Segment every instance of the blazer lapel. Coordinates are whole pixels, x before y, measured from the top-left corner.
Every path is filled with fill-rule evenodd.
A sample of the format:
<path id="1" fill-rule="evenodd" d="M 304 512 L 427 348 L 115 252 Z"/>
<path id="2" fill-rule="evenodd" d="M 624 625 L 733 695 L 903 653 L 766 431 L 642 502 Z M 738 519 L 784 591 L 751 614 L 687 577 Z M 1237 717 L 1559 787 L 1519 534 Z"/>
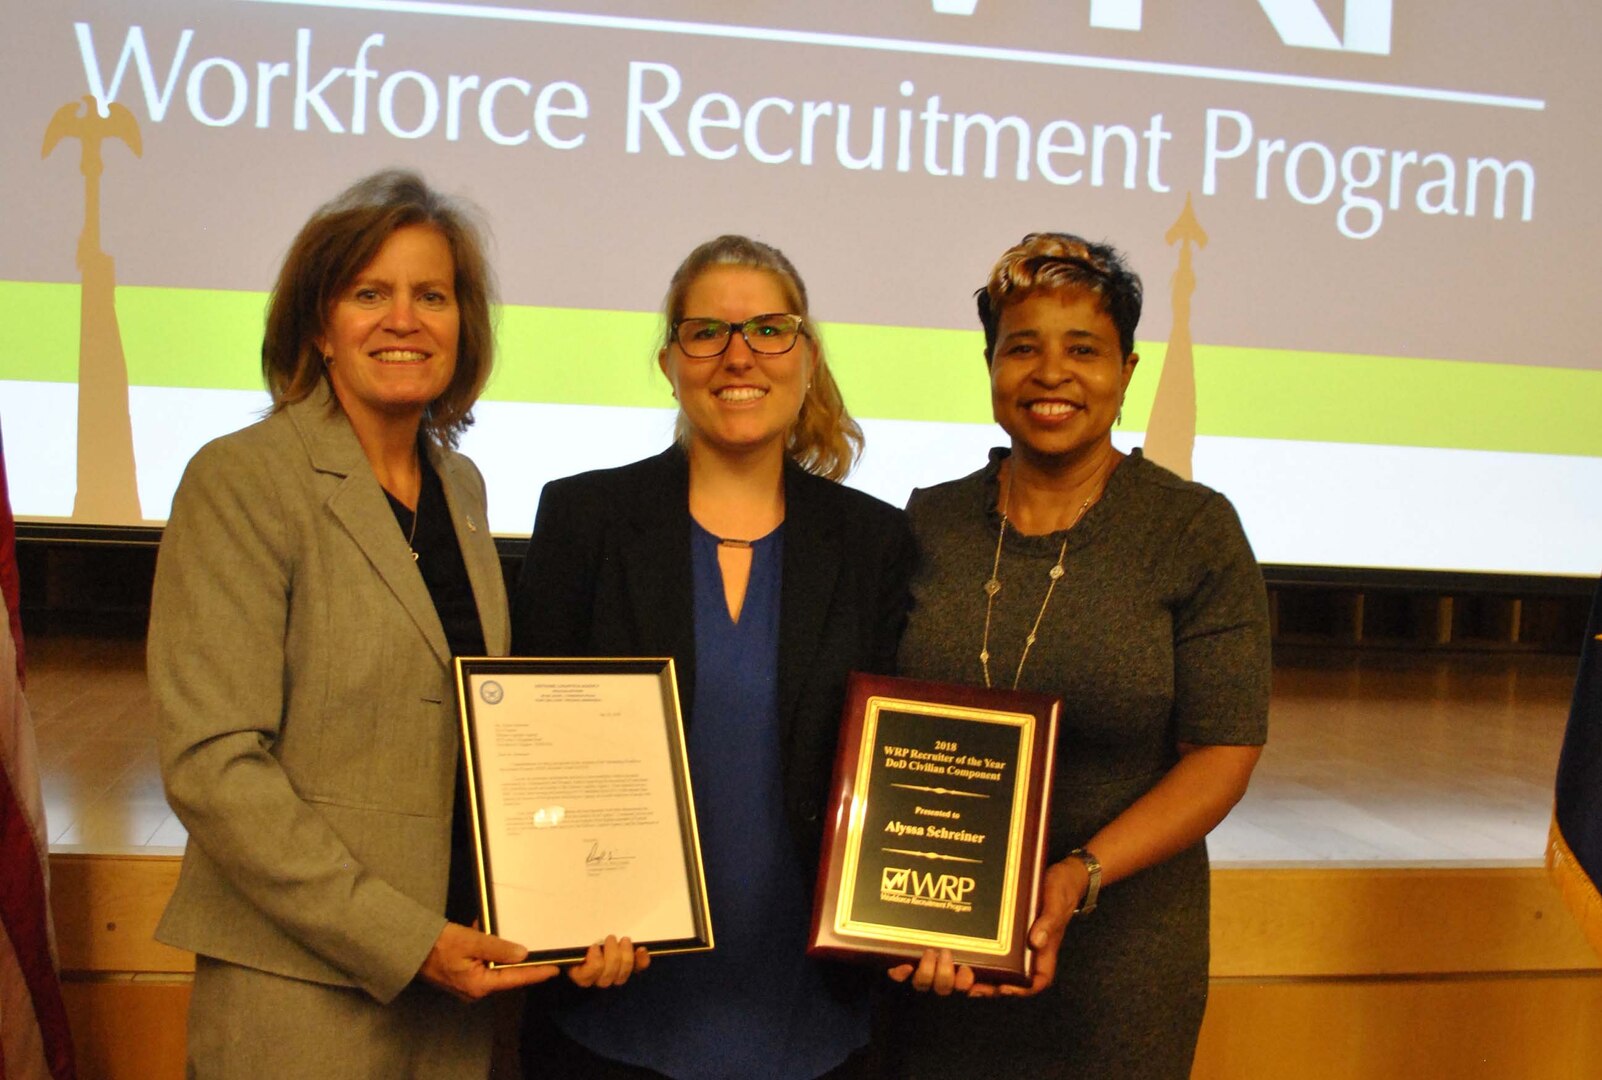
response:
<path id="1" fill-rule="evenodd" d="M 299 430 L 314 469 L 339 480 L 326 505 L 340 523 L 411 618 L 441 663 L 449 663 L 449 648 L 433 602 L 397 526 L 393 513 L 345 416 L 333 405 L 326 389 L 288 407 L 291 418 Z"/>
<path id="2" fill-rule="evenodd" d="M 785 476 L 786 508 L 781 595 L 777 696 L 784 745 L 789 745 L 796 718 L 804 673 L 809 669 L 822 640 L 824 623 L 833 597 L 841 561 L 839 531 L 832 527 L 819 485 L 832 483 L 812 476 L 793 464 L 787 464 Z"/>
<path id="3" fill-rule="evenodd" d="M 688 461 L 676 445 L 657 457 L 633 498 L 632 506 L 621 508 L 629 523 L 621 532 L 621 565 L 635 633 L 634 642 L 668 642 L 666 651 L 679 659 L 677 678 L 682 703 L 688 719 L 695 674 L 693 604 L 688 496 Z"/>

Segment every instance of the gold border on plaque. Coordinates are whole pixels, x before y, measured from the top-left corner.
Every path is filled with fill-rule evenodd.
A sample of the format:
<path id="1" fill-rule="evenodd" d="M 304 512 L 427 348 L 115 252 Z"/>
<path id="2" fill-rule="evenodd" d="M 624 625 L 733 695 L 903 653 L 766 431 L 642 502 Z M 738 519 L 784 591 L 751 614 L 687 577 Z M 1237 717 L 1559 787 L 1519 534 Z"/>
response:
<path id="1" fill-rule="evenodd" d="M 537 661 L 543 664 L 601 665 L 664 664 L 657 676 L 663 686 L 664 707 L 670 707 L 673 723 L 668 732 L 669 754 L 677 776 L 682 782 L 679 810 L 690 826 L 686 839 L 691 867 L 692 908 L 705 932 L 705 944 L 649 949 L 653 957 L 712 950 L 716 944 L 710 909 L 678 690 L 675 660 L 670 657 L 457 657 L 454 666 L 469 816 L 476 851 L 485 851 L 479 804 L 472 715 L 476 713 L 475 698 L 468 692 L 466 667 L 520 661 Z M 483 932 L 497 935 L 483 859 L 473 859 Z M 582 962 L 583 954 L 568 958 L 529 960 L 514 964 L 490 964 L 496 968 L 543 964 L 562 965 Z M 470 677 L 493 678 L 493 672 L 473 671 Z"/>
<path id="2" fill-rule="evenodd" d="M 455 677 L 462 750 L 464 767 L 462 771 L 466 786 L 466 797 L 475 851 L 480 853 L 485 849 L 480 815 L 473 731 L 468 717 L 472 708 L 465 681 L 464 658 L 458 658 L 453 665 Z M 490 905 L 488 901 L 489 891 L 482 858 L 475 857 L 473 861 L 483 932 L 492 936 L 496 934 Z"/>
<path id="3" fill-rule="evenodd" d="M 981 954 L 1004 955 L 1010 951 L 1020 868 L 1016 859 L 1007 859 L 1001 902 L 1001 914 L 995 938 L 980 938 L 918 930 L 851 919 L 873 761 L 878 751 L 877 728 L 881 710 L 950 718 L 1015 727 L 1019 737 L 1019 751 L 1015 767 L 1012 804 L 1006 850 L 1015 851 L 1025 824 L 1036 718 L 1033 714 L 945 705 L 873 695 L 866 703 L 839 894 L 833 929 L 838 935 L 869 938 L 924 947 L 963 949 Z"/>
<path id="4" fill-rule="evenodd" d="M 678 774 L 682 779 L 682 808 L 690 827 L 687 838 L 694 871 L 693 885 L 705 926 L 706 945 L 653 950 L 650 955 L 669 955 L 710 950 L 715 947 L 715 938 L 705 877 L 686 741 L 674 657 L 664 657 L 666 664 L 664 679 L 666 704 L 670 704 L 673 721 L 673 729 L 669 747 Z"/>

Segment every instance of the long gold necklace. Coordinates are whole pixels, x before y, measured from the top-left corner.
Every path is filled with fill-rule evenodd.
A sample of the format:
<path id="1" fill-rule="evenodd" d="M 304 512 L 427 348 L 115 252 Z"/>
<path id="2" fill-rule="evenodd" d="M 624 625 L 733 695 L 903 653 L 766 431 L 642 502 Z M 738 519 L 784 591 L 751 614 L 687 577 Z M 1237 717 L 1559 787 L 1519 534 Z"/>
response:
<path id="1" fill-rule="evenodd" d="M 984 628 L 979 658 L 981 662 L 986 689 L 992 687 L 989 665 L 990 655 L 988 645 L 994 600 L 1001 588 L 999 577 L 999 565 L 1010 509 L 1011 470 L 1009 468 L 1006 480 L 1000 524 L 991 575 L 983 586 L 987 597 Z M 1011 689 L 1017 689 L 1026 659 L 1037 638 L 1038 631 L 1057 583 L 1065 574 L 1064 566 L 1068 540 L 1065 534 L 1057 561 L 1048 572 L 1048 587 L 1031 629 L 1026 636 Z M 1084 500 L 1065 532 L 1070 532 L 1079 522 L 1095 499 L 1093 495 Z"/>

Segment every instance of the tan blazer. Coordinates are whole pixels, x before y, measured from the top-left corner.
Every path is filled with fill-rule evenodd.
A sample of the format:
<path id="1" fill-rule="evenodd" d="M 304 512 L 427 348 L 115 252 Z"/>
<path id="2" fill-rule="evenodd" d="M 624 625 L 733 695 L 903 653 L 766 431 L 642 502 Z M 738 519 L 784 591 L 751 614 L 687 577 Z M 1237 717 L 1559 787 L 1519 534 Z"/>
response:
<path id="1" fill-rule="evenodd" d="M 178 887 L 156 933 L 163 942 L 246 967 L 328 984 L 358 987 L 387 1003 L 411 981 L 443 926 L 459 740 L 447 639 L 392 511 L 344 415 L 324 392 L 204 447 L 189 464 L 175 499 L 158 560 L 148 647 L 149 678 L 156 707 L 161 765 L 169 803 L 190 834 Z M 505 654 L 509 633 L 503 577 L 486 520 L 482 477 L 467 458 L 447 450 L 429 455 L 442 482 L 491 654 Z"/>

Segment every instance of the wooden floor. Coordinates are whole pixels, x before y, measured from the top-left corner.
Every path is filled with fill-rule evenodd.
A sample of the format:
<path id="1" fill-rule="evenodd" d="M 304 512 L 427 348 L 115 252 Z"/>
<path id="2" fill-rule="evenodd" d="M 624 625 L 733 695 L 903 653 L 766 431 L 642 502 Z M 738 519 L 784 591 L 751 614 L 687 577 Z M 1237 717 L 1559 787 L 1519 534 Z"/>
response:
<path id="1" fill-rule="evenodd" d="M 1270 741 L 1246 799 L 1214 834 L 1210 1002 L 1192 1075 L 1197 1080 L 1384 1080 L 1401 1076 L 1474 1080 L 1590 1080 L 1602 1073 L 1602 969 L 1539 866 L 1574 667 L 1572 659 L 1531 656 L 1281 652 L 1277 655 Z M 185 836 L 161 798 L 140 640 L 56 638 L 30 639 L 28 694 L 36 719 L 52 845 L 52 904 L 71 1020 L 83 1080 L 177 1080 L 184 1075 L 184 1028 L 193 958 L 152 939 L 179 869 L 176 855 Z"/>
<path id="2" fill-rule="evenodd" d="M 1566 657 L 1491 654 L 1325 653 L 1280 650 L 1276 658 L 1269 741 L 1245 799 L 1208 841 L 1215 860 L 1225 863 L 1258 862 L 1427 863 L 1472 861 L 1534 861 L 1542 858 L 1552 811 L 1553 784 L 1574 682 L 1576 660 Z"/>
<path id="3" fill-rule="evenodd" d="M 42 792 L 52 851 L 160 854 L 181 852 L 187 836 L 168 808 L 162 790 L 155 747 L 152 708 L 144 671 L 143 639 L 44 637 L 27 638 L 27 698 L 37 734 Z"/>
<path id="4" fill-rule="evenodd" d="M 1337 863 L 1348 864 L 1531 863 L 1541 858 L 1551 812 L 1552 784 L 1571 693 L 1575 661 L 1565 657 L 1489 654 L 1345 653 L 1281 650 L 1277 656 L 1269 743 L 1245 800 L 1209 840 L 1216 863 Z M 180 851 L 186 835 L 162 799 L 140 640 L 38 637 L 28 640 L 28 696 L 38 735 L 42 781 L 52 849 L 59 852 L 165 854 Z"/>

